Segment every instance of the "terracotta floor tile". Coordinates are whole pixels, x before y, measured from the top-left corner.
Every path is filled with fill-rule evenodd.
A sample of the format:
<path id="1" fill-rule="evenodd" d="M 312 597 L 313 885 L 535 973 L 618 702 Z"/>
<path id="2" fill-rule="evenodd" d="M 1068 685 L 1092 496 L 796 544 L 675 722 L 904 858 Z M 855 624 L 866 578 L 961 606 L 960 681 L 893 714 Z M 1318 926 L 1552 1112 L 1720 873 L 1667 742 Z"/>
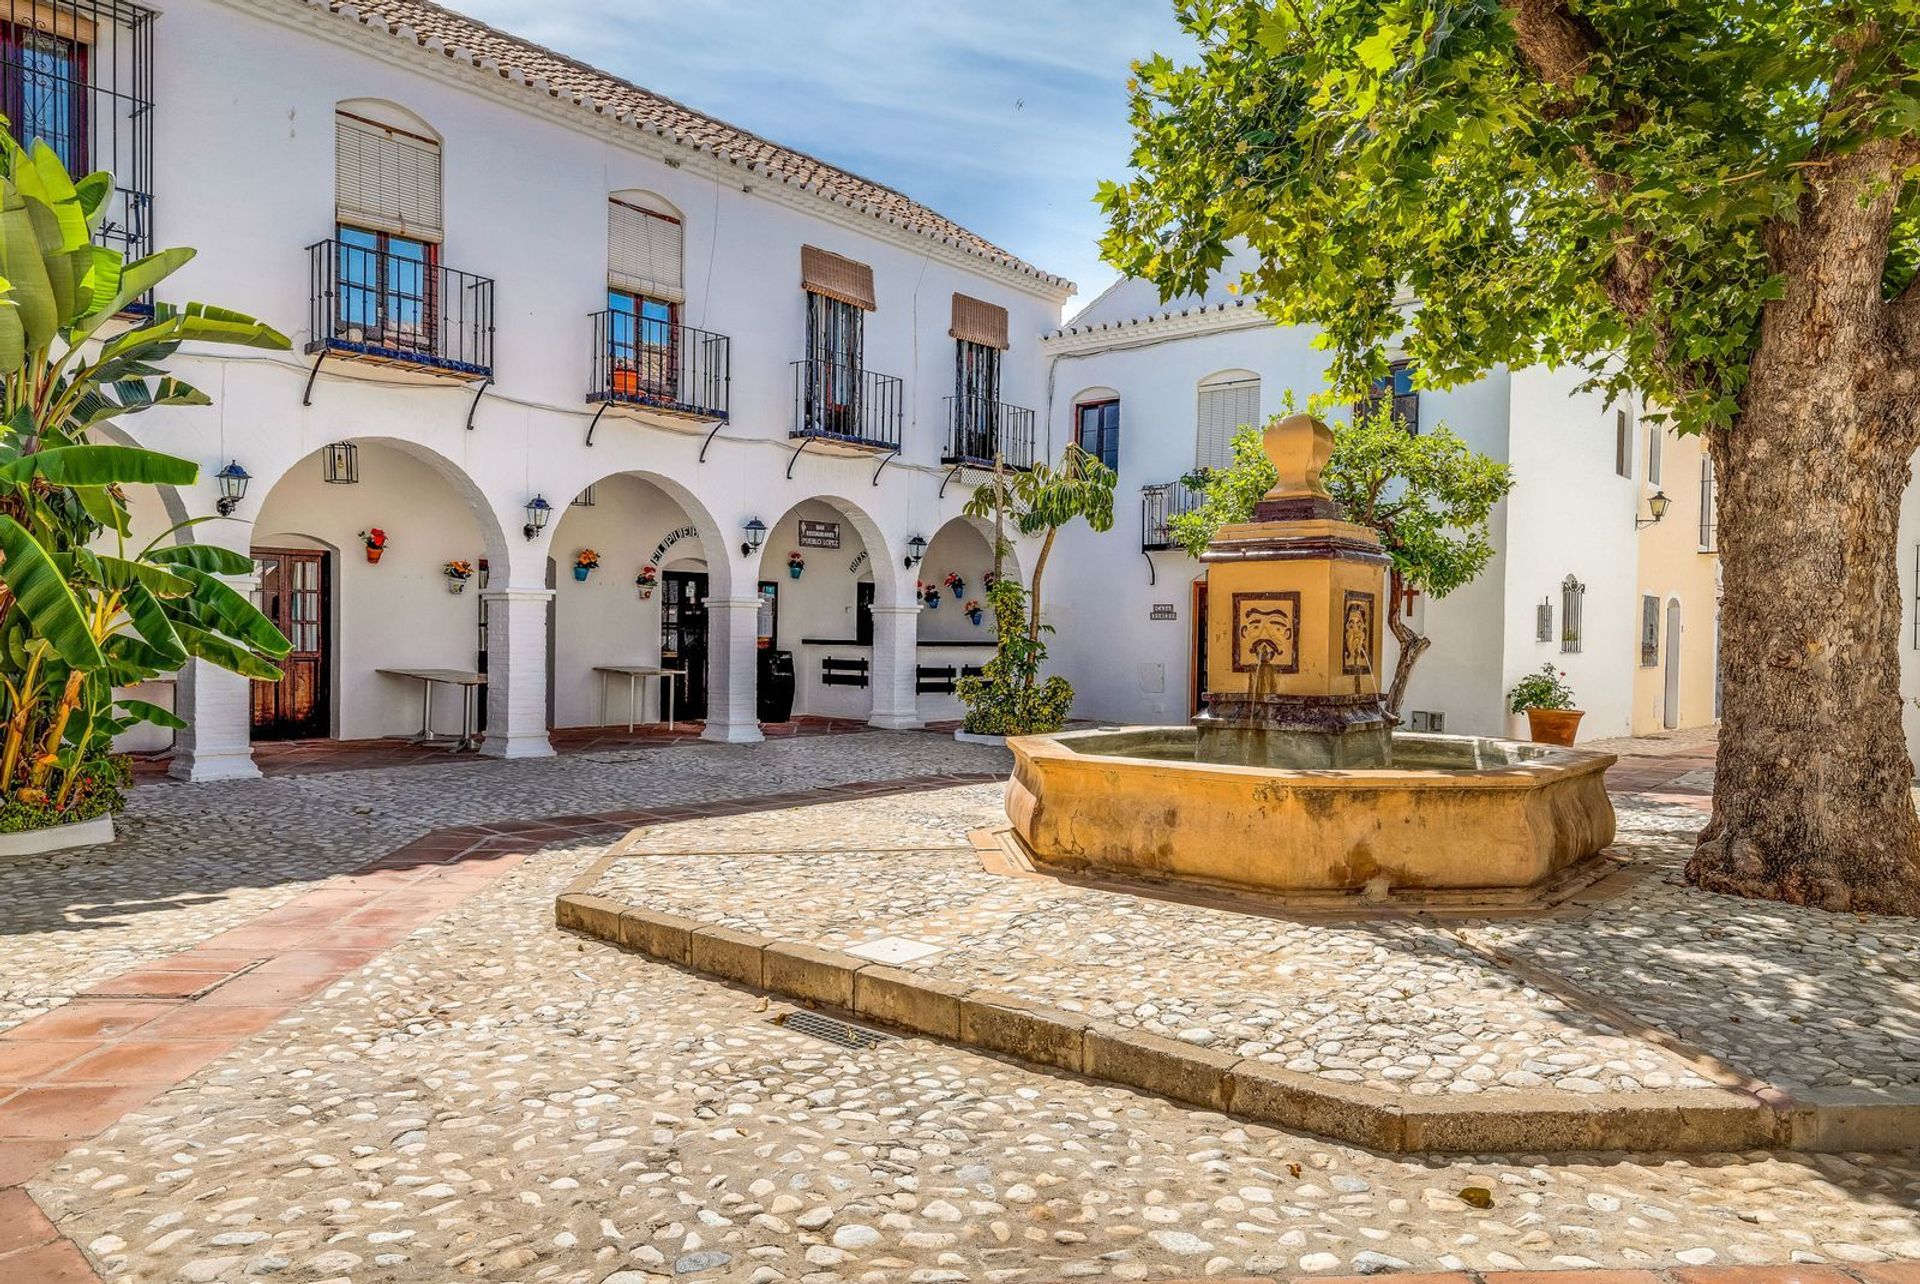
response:
<path id="1" fill-rule="evenodd" d="M 424 918 L 409 924 L 382 924 L 366 926 L 348 925 L 326 935 L 326 941 L 330 947 L 364 949 L 382 952 L 404 939 L 428 920 Z"/>
<path id="2" fill-rule="evenodd" d="M 322 934 L 321 929 L 309 927 L 295 928 L 282 925 L 258 925 L 251 923 L 218 934 L 203 942 L 201 946 L 226 951 L 259 951 L 262 958 L 302 943 Z"/>
<path id="3" fill-rule="evenodd" d="M 63 1238 L 0 1258 L 0 1279 L 38 1284 L 98 1284 L 99 1278 L 78 1248 Z"/>
<path id="4" fill-rule="evenodd" d="M 1424 1272 L 1396 1273 L 1392 1275 L 1393 1284 L 1473 1284 L 1474 1277 L 1466 1272 L 1444 1272 Z M 1310 1276 L 1319 1284 L 1380 1284 L 1374 1276 Z M 1493 1273 L 1490 1278 L 1505 1279 L 1504 1273 Z"/>
<path id="5" fill-rule="evenodd" d="M 201 971 L 142 969 L 108 979 L 84 992 L 89 995 L 113 998 L 187 998 L 210 990 L 235 975 L 231 970 Z"/>
<path id="6" fill-rule="evenodd" d="M 338 979 L 337 975 L 265 974 L 257 970 L 216 989 L 197 1002 L 201 1006 L 231 1007 L 235 1006 L 252 1007 L 296 1004 L 322 991 Z"/>
<path id="7" fill-rule="evenodd" d="M 157 1095 L 162 1084 L 137 1085 L 37 1086 L 23 1090 L 0 1105 L 0 1137 L 41 1138 L 89 1138 Z"/>
<path id="8" fill-rule="evenodd" d="M 125 1034 L 174 1009 L 178 1004 L 170 1001 L 104 1000 L 80 999 L 37 1017 L 0 1035 L 0 1041 L 32 1040 L 37 1041 L 111 1038 Z"/>
<path id="9" fill-rule="evenodd" d="M 194 948 L 148 962 L 142 966 L 142 971 L 222 971 L 233 974 L 261 960 L 265 955 L 258 951 Z"/>
<path id="10" fill-rule="evenodd" d="M 0 1138 L 0 1189 L 22 1185 L 34 1178 L 70 1149 L 70 1143 L 64 1140 L 42 1139 Z"/>
<path id="11" fill-rule="evenodd" d="M 18 1085 L 36 1082 L 45 1075 L 103 1046 L 98 1040 L 61 1040 L 39 1041 L 23 1040 L 0 1042 L 0 1084 Z"/>
<path id="12" fill-rule="evenodd" d="M 172 1084 L 183 1081 L 234 1046 L 238 1039 L 153 1039 L 142 1036 L 113 1043 L 69 1065 L 50 1080 L 62 1084 Z"/>
<path id="13" fill-rule="evenodd" d="M 1653 1271 L 1630 1269 L 1584 1269 L 1579 1270 L 1525 1271 L 1499 1271 L 1486 1273 L 1489 1280 L 1498 1280 L 1502 1284 L 1662 1284 L 1661 1277 Z M 1728 1270 L 1708 1268 L 1705 1273 L 1718 1278 L 1725 1284 L 1741 1284 L 1729 1277 Z"/>
<path id="14" fill-rule="evenodd" d="M 60 1234 L 23 1187 L 0 1190 L 0 1256 L 58 1239 Z"/>
<path id="15" fill-rule="evenodd" d="M 1772 1267 L 1747 1266 L 1674 1268 L 1668 1274 L 1681 1284 L 1853 1284 L 1853 1277 L 1835 1266 L 1802 1264 Z"/>
<path id="16" fill-rule="evenodd" d="M 1920 1262 L 1891 1262 L 1858 1266 L 1853 1269 L 1866 1284 L 1920 1284 Z"/>
<path id="17" fill-rule="evenodd" d="M 363 948 L 310 948 L 288 951 L 261 964 L 251 975 L 273 975 L 340 976 L 358 969 L 377 957 L 381 950 Z"/>
<path id="18" fill-rule="evenodd" d="M 238 1006 L 224 1007 L 195 1003 L 185 1005 L 143 1027 L 140 1032 L 141 1037 L 172 1039 L 223 1039 L 240 1038 L 259 1032 L 284 1017 L 291 1009 L 286 1005 Z"/>

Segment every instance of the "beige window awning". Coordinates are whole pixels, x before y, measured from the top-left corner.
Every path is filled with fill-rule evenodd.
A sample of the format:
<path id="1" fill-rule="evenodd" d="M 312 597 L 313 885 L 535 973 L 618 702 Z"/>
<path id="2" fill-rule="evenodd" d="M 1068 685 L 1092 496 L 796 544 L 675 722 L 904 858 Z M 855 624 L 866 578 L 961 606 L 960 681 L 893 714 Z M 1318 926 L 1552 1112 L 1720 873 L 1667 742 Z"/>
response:
<path id="1" fill-rule="evenodd" d="M 1008 339 L 1009 320 L 1007 309 L 960 293 L 952 295 L 952 320 L 950 333 L 955 339 L 1004 350 L 1010 346 Z"/>
<path id="2" fill-rule="evenodd" d="M 804 290 L 867 310 L 876 310 L 873 274 L 871 266 L 811 245 L 802 245 L 802 285 Z"/>

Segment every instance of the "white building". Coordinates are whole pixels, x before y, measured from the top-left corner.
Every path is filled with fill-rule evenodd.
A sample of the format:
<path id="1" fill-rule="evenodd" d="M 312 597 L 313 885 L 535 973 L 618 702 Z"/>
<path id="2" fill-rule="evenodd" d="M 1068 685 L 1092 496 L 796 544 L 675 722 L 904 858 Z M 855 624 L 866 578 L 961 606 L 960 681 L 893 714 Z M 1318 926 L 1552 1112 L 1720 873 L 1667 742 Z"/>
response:
<path id="1" fill-rule="evenodd" d="M 485 670 L 485 751 L 509 757 L 550 753 L 548 728 L 626 720 L 622 687 L 603 720 L 596 667 L 659 664 L 690 669 L 688 704 L 714 740 L 757 740 L 755 668 L 766 649 L 794 653 L 797 713 L 845 715 L 894 729 L 957 714 L 951 679 L 990 654 L 991 621 L 962 614 L 991 561 L 985 538 L 959 514 L 974 461 L 1030 454 L 1045 393 L 1040 343 L 1073 288 L 890 190 L 445 10 L 411 0 L 173 0 L 161 14 L 116 0 L 38 1 L 13 6 L 13 37 L 36 53 L 6 70 L 29 89 L 19 131 L 51 140 L 75 169 L 113 168 L 129 190 L 116 233 L 135 248 L 190 243 L 200 256 L 167 285 L 164 303 L 201 299 L 259 315 L 291 335 L 293 352 L 181 352 L 178 373 L 213 395 L 212 409 L 154 409 L 125 425 L 138 442 L 199 461 L 204 483 L 138 515 L 148 528 L 214 509 L 216 469 L 235 461 L 253 480 L 231 518 L 189 532 L 255 556 L 259 598 L 297 645 L 284 683 L 256 686 L 198 664 L 181 678 L 177 772 L 199 778 L 252 774 L 251 741 L 270 736 L 374 737 L 418 730 L 421 685 L 385 669 Z M 968 586 L 927 611 L 915 587 L 952 572 Z M 443 732 L 461 727 L 459 702 L 443 690 L 434 720 Z M 442 571 L 453 560 L 484 568 L 457 594 Z M 377 527 L 388 537 L 376 563 L 360 538 Z M 580 550 L 596 550 L 600 567 L 574 578 Z"/>
<path id="2" fill-rule="evenodd" d="M 1121 281 L 1048 339 L 1048 450 L 1055 453 L 1070 439 L 1106 454 L 1119 471 L 1120 514 L 1111 532 L 1097 535 L 1078 525 L 1062 536 L 1048 595 L 1059 636 L 1053 662 L 1078 688 L 1077 715 L 1127 722 L 1180 722 L 1198 702 L 1196 641 L 1203 633 L 1204 590 L 1198 563 L 1167 540 L 1164 521 L 1188 499 L 1179 480 L 1197 467 L 1224 464 L 1235 429 L 1280 413 L 1290 392 L 1300 405 L 1326 386 L 1327 360 L 1308 327 L 1276 328 L 1250 300 L 1225 289 L 1239 271 L 1229 262 L 1205 295 L 1163 304 L 1145 281 Z M 1637 660 L 1636 520 L 1647 512 L 1642 439 L 1632 411 L 1576 391 L 1577 373 L 1505 369 L 1448 392 L 1398 390 L 1397 408 L 1423 424 L 1445 423 L 1474 448 L 1512 466 L 1516 486 L 1491 519 L 1496 555 L 1479 580 L 1435 603 L 1414 599 L 1409 622 L 1434 640 L 1415 672 L 1405 709 L 1411 725 L 1469 734 L 1507 734 L 1506 691 L 1523 675 L 1550 661 L 1565 671 L 1583 709 L 1582 738 L 1628 734 Z"/>

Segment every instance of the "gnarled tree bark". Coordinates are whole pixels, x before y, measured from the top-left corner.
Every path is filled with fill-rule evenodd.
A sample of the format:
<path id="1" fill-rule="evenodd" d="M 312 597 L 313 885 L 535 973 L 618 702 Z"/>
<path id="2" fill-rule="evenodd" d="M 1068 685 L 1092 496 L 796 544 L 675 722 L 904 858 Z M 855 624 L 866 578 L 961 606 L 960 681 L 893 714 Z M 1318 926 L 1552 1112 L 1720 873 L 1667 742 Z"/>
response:
<path id="1" fill-rule="evenodd" d="M 1405 585 L 1401 573 L 1396 569 L 1390 572 L 1389 585 L 1388 627 L 1397 641 L 1397 655 L 1394 673 L 1385 702 L 1386 712 L 1398 722 L 1414 667 L 1423 653 L 1431 646 L 1431 639 L 1415 631 L 1404 619 L 1402 608 Z"/>

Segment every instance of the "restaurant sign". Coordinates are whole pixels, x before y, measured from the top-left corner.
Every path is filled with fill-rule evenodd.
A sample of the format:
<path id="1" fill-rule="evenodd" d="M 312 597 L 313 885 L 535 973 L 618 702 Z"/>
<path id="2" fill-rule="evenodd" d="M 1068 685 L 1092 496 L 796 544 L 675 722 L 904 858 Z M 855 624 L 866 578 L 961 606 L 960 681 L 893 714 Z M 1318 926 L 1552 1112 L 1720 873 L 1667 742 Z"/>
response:
<path id="1" fill-rule="evenodd" d="M 798 522 L 798 544 L 803 547 L 837 549 L 841 547 L 840 523 L 835 522 L 808 520 L 803 519 Z"/>

